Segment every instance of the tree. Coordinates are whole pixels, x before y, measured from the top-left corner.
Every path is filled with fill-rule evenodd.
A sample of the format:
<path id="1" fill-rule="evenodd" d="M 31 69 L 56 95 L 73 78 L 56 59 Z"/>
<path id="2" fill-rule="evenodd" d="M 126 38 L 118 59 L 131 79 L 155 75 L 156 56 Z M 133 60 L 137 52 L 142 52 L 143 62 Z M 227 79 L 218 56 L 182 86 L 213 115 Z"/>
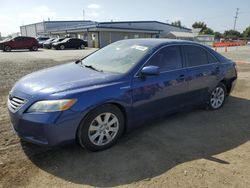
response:
<path id="1" fill-rule="evenodd" d="M 243 36 L 247 38 L 250 38 L 250 26 L 246 28 L 243 32 Z"/>
<path id="2" fill-rule="evenodd" d="M 215 39 L 219 39 L 223 38 L 223 34 L 219 32 L 214 32 Z"/>
<path id="3" fill-rule="evenodd" d="M 207 28 L 202 31 L 202 34 L 209 35 L 214 35 L 214 31 L 210 28 L 207 27 Z"/>
<path id="4" fill-rule="evenodd" d="M 207 30 L 207 25 L 203 22 L 195 22 L 192 26 L 192 28 L 200 28 L 201 29 L 200 33 L 202 33 L 206 28 Z"/>
<path id="5" fill-rule="evenodd" d="M 179 19 L 178 21 L 172 22 L 171 25 L 179 27 L 182 27 L 181 21 Z"/>
<path id="6" fill-rule="evenodd" d="M 237 39 L 241 37 L 241 33 L 235 30 L 228 30 L 224 32 L 224 38 L 229 39 Z"/>

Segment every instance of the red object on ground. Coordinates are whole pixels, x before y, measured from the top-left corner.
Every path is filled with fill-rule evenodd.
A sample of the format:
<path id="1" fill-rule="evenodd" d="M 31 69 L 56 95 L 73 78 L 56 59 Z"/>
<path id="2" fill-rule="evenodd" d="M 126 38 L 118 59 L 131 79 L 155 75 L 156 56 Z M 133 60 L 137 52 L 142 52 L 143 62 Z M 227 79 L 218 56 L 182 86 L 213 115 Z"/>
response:
<path id="1" fill-rule="evenodd" d="M 213 47 L 222 47 L 237 46 L 241 46 L 246 45 L 246 41 L 239 41 L 237 42 L 215 42 L 213 43 Z"/>

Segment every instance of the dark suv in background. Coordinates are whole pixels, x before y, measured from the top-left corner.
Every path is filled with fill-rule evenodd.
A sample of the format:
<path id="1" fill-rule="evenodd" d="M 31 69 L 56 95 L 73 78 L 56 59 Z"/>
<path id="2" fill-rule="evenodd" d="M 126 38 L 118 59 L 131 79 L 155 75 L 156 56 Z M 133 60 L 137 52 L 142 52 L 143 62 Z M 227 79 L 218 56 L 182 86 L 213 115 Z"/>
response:
<path id="1" fill-rule="evenodd" d="M 21 36 L 5 40 L 1 42 L 0 43 L 0 49 L 8 52 L 14 49 L 29 49 L 31 51 L 37 51 L 38 49 L 38 43 L 36 39 L 32 37 Z"/>

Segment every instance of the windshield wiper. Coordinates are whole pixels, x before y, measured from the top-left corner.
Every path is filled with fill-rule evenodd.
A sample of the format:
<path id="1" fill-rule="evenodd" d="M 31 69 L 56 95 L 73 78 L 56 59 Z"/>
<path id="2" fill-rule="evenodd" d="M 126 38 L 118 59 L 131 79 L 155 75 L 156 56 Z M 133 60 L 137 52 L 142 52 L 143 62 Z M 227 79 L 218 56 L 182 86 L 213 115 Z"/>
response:
<path id="1" fill-rule="evenodd" d="M 81 64 L 85 67 L 99 72 L 103 72 L 103 70 L 98 69 L 94 67 L 91 65 L 87 65 Z"/>
<path id="2" fill-rule="evenodd" d="M 94 67 L 91 65 L 86 65 L 82 63 L 82 59 L 78 59 L 76 62 L 75 60 L 75 64 L 81 63 L 80 64 L 85 67 L 99 72 L 103 72 L 103 70 L 98 69 Z"/>

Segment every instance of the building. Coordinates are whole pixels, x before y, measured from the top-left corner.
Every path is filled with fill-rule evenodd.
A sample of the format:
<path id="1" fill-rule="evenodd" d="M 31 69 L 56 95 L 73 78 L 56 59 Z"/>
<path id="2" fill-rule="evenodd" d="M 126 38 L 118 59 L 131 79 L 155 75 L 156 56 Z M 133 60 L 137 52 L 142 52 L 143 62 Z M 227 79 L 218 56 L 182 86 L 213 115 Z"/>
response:
<path id="1" fill-rule="evenodd" d="M 168 24 L 162 22 L 154 21 L 134 21 L 112 22 L 97 22 L 86 20 L 88 21 L 46 21 L 23 26 L 20 27 L 21 35 L 26 36 L 31 36 L 36 37 L 41 36 L 62 37 L 69 36 L 74 37 L 81 38 L 87 41 L 90 47 L 102 47 L 107 45 L 118 40 L 134 38 L 163 38 L 169 33 L 173 31 L 182 32 L 191 32 L 191 30 L 187 28 L 183 27 L 179 27 Z"/>
<path id="2" fill-rule="evenodd" d="M 168 33 L 165 37 L 167 38 L 174 39 L 187 40 L 194 41 L 207 45 L 212 46 L 214 41 L 214 35 L 202 35 L 196 32 L 187 32 L 173 31 L 172 33 L 172 31 Z"/>

